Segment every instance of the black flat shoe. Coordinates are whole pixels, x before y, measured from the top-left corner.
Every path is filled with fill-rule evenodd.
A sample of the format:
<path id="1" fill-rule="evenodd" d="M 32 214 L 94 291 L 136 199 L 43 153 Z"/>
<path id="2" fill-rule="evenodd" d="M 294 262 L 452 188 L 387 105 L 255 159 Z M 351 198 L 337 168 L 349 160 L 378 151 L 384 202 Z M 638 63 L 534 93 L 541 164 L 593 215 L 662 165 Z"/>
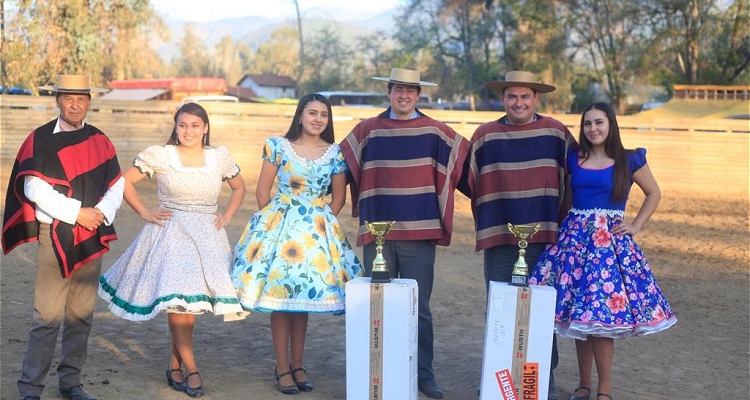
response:
<path id="1" fill-rule="evenodd" d="M 310 380 L 302 381 L 298 381 L 295 376 L 295 372 L 304 372 L 307 376 L 307 372 L 304 368 L 300 367 L 292 370 L 292 377 L 298 390 L 302 392 L 309 392 L 313 390 L 313 385 Z"/>
<path id="2" fill-rule="evenodd" d="M 200 375 L 198 371 L 196 371 L 186 375 L 185 380 L 185 391 L 187 395 L 193 398 L 201 397 L 205 393 L 202 384 L 202 378 L 200 386 L 194 388 L 190 386 L 187 382 L 190 376 L 197 375 L 200 379 Z"/>
<path id="3" fill-rule="evenodd" d="M 589 387 L 582 386 L 578 386 L 574 391 L 574 395 L 570 397 L 570 400 L 589 400 L 590 398 L 591 391 Z M 587 393 L 585 395 L 579 396 L 575 396 L 575 393 L 579 391 L 580 390 L 585 390 Z"/>
<path id="4" fill-rule="evenodd" d="M 296 384 L 292 385 L 285 386 L 280 384 L 280 378 L 287 375 L 292 375 L 292 371 L 288 371 L 279 375 L 277 372 L 276 366 L 274 370 L 274 375 L 276 380 L 277 386 L 280 392 L 287 395 L 299 395 L 299 390 Z M 292 378 L 293 380 L 293 375 Z"/>
<path id="5" fill-rule="evenodd" d="M 182 370 L 178 368 L 179 369 L 166 369 L 166 377 L 168 385 L 174 389 L 174 390 L 183 392 L 186 391 L 186 381 L 177 381 L 172 378 L 172 372 L 182 372 Z"/>

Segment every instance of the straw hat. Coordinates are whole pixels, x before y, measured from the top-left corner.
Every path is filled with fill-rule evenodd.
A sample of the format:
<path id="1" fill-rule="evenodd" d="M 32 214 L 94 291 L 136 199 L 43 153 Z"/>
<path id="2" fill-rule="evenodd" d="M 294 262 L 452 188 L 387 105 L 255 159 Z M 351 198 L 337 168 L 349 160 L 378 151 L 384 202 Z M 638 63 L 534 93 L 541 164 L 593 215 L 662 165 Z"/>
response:
<path id="1" fill-rule="evenodd" d="M 542 83 L 538 83 L 538 80 L 535 74 L 527 71 L 510 71 L 506 73 L 504 81 L 492 81 L 485 83 L 485 86 L 494 90 L 501 91 L 508 87 L 528 87 L 540 93 L 547 93 L 556 90 L 555 86 Z"/>
<path id="2" fill-rule="evenodd" d="M 90 87 L 90 80 L 88 75 L 62 75 L 58 75 L 58 81 L 57 85 L 40 86 L 38 89 L 56 92 L 77 93 L 98 93 L 107 92 L 109 89 L 101 88 L 94 88 Z"/>
<path id="3" fill-rule="evenodd" d="M 420 72 L 415 70 L 392 68 L 391 71 L 390 77 L 372 77 L 372 79 L 394 83 L 401 84 L 411 85 L 416 86 L 438 86 L 438 83 L 429 82 L 420 80 Z"/>

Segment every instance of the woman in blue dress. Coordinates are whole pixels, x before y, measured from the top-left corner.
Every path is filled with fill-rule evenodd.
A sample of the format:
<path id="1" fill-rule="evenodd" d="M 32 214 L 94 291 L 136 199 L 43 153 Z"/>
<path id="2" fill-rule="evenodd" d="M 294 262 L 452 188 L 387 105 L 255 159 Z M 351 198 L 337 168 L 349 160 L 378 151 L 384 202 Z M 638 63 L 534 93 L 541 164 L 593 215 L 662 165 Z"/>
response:
<path id="1" fill-rule="evenodd" d="M 300 391 L 311 391 L 313 387 L 302 364 L 305 338 L 309 313 L 343 314 L 345 282 L 363 274 L 363 270 L 336 217 L 346 201 L 346 177 L 347 167 L 339 146 L 335 144 L 330 102 L 319 94 L 310 94 L 301 98 L 286 136 L 267 138 L 263 152 L 263 162 L 255 194 L 260 211 L 253 215 L 235 248 L 235 257 L 232 277 L 243 308 L 271 313 L 271 333 L 277 359 L 275 376 L 279 390 L 286 394 L 296 394 Z M 279 180 L 275 196 L 270 198 L 274 180 Z M 331 199 L 328 204 L 325 199 L 330 187 Z"/>
<path id="2" fill-rule="evenodd" d="M 612 399 L 610 378 L 614 349 L 614 339 L 654 333 L 667 329 L 676 323 L 676 318 L 655 280 L 647 260 L 633 238 L 644 226 L 655 210 L 661 196 L 659 187 L 646 162 L 646 149 L 627 150 L 623 147 L 614 111 L 606 103 L 593 103 L 583 113 L 579 138 L 580 148 L 569 150 L 567 165 L 571 178 L 570 184 L 573 200 L 573 207 L 561 224 L 557 242 L 542 253 L 528 283 L 554 286 L 557 290 L 555 330 L 561 336 L 575 339 L 579 370 L 579 384 L 570 400 L 588 400 L 591 394 L 592 380 L 592 366 L 595 361 L 598 379 L 596 399 Z M 628 222 L 624 217 L 625 206 L 632 183 L 636 183 L 645 194 L 645 198 L 635 218 Z"/>

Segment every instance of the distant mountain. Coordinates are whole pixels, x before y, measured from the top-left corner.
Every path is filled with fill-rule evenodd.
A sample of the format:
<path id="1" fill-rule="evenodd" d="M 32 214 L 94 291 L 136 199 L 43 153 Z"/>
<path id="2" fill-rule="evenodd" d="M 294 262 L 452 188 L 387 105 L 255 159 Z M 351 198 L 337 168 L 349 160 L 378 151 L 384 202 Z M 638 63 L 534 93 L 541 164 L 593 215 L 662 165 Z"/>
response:
<path id="1" fill-rule="evenodd" d="M 266 42 L 274 30 L 289 25 L 296 27 L 296 18 L 275 19 L 256 16 L 241 17 L 202 23 L 189 22 L 162 15 L 161 16 L 169 31 L 170 37 L 169 42 L 157 42 L 155 48 L 162 59 L 166 63 L 170 63 L 179 55 L 179 43 L 185 35 L 187 23 L 192 25 L 194 34 L 202 39 L 208 51 L 212 52 L 216 44 L 220 42 L 221 38 L 228 36 L 236 41 L 246 43 L 252 50 Z M 309 37 L 315 32 L 326 26 L 332 26 L 339 32 L 344 43 L 353 43 L 357 37 L 366 35 L 381 31 L 391 33 L 394 29 L 393 20 L 397 11 L 393 10 L 375 15 L 360 15 L 350 10 L 310 10 L 303 18 L 303 35 Z"/>

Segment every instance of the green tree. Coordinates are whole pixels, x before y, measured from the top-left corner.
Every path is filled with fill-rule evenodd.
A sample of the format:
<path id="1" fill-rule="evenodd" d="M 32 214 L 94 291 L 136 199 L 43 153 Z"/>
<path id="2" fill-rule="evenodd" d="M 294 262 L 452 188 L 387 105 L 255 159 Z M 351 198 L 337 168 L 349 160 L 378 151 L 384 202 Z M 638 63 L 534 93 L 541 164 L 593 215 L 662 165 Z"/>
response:
<path id="1" fill-rule="evenodd" d="M 298 32 L 290 26 L 284 26 L 273 31 L 270 36 L 268 41 L 257 48 L 250 66 L 250 70 L 260 73 L 264 73 L 291 76 L 296 76 L 298 69 Z"/>
<path id="2" fill-rule="evenodd" d="M 222 38 L 215 48 L 215 55 L 213 58 L 213 64 L 214 76 L 225 78 L 230 86 L 235 84 L 243 77 L 248 66 L 248 62 L 251 52 L 249 48 L 246 44 L 237 42 L 228 36 Z"/>
<path id="3" fill-rule="evenodd" d="M 413 62 L 412 68 L 420 69 L 426 78 L 438 81 L 441 85 L 439 89 L 441 93 L 464 93 L 473 103 L 475 94 L 492 71 L 497 59 L 497 53 L 488 50 L 496 41 L 497 17 L 492 10 L 485 8 L 485 1 L 473 0 L 412 0 L 401 10 L 396 22 L 398 29 L 395 37 L 404 52 L 410 54 Z"/>
<path id="4" fill-rule="evenodd" d="M 746 73 L 750 59 L 750 41 L 748 0 L 733 1 L 728 7 L 716 0 L 654 0 L 646 3 L 654 40 L 644 56 L 643 76 L 669 87 L 674 83 L 695 84 L 720 84 L 747 83 L 740 78 Z"/>
<path id="5" fill-rule="evenodd" d="M 530 2 L 515 0 L 411 0 L 398 16 L 396 37 L 404 52 L 413 54 L 427 76 L 434 76 L 441 83 L 440 92 L 447 97 L 467 95 L 473 106 L 476 95 L 483 102 L 498 98 L 498 94 L 486 90 L 483 85 L 486 81 L 500 79 L 508 70 L 521 69 L 533 71 L 547 82 L 567 82 L 569 74 L 568 61 L 566 54 L 566 32 L 554 0 Z M 572 100 L 568 84 L 561 86 L 552 96 L 545 96 L 545 103 L 554 109 L 566 109 Z M 480 102 L 476 108 L 484 107 Z"/>
<path id="6" fill-rule="evenodd" d="M 305 86 L 310 92 L 328 90 L 334 88 L 350 88 L 355 84 L 351 73 L 353 64 L 351 61 L 354 55 L 353 51 L 343 44 L 340 36 L 332 26 L 325 26 L 316 31 L 308 45 L 308 50 L 306 56 L 306 74 Z"/>
<path id="7" fill-rule="evenodd" d="M 353 87 L 354 90 L 371 91 L 378 91 L 382 89 L 382 86 L 370 78 L 374 76 L 389 76 L 390 68 L 396 64 L 397 52 L 395 48 L 395 44 L 384 31 L 379 31 L 374 33 L 356 38 L 355 45 L 357 50 L 354 54 L 352 75 L 356 81 Z"/>
<path id="8" fill-rule="evenodd" d="M 707 68 L 707 77 L 710 82 L 720 84 L 737 84 L 746 85 L 750 84 L 750 6 L 748 0 L 735 0 L 731 6 L 723 13 L 717 27 L 716 34 L 709 42 L 707 59 L 713 60 Z"/>
<path id="9" fill-rule="evenodd" d="M 102 75 L 105 80 L 115 79 L 119 80 L 146 77 L 163 74 L 164 68 L 163 62 L 156 51 L 149 45 L 155 37 L 166 41 L 169 37 L 169 33 L 163 22 L 151 7 L 149 0 L 138 0 L 124 1 L 120 0 L 106 4 L 102 2 L 95 3 L 96 14 L 101 16 L 99 20 L 99 26 L 100 38 L 104 39 L 103 44 L 110 63 L 103 68 Z"/>
<path id="10" fill-rule="evenodd" d="M 39 86 L 56 79 L 58 73 L 89 74 L 96 85 L 104 85 L 107 80 L 123 76 L 152 73 L 161 67 L 153 63 L 148 63 L 150 53 L 148 32 L 159 34 L 160 22 L 147 0 L 60 0 L 52 2 L 33 0 L 20 0 L 15 3 L 16 9 L 4 32 L 3 61 L 4 82 L 8 85 L 22 86 L 35 90 Z M 139 53 L 140 60 L 134 60 L 133 53 Z"/>
<path id="11" fill-rule="evenodd" d="M 177 66 L 177 72 L 178 76 L 186 77 L 191 76 L 212 76 L 211 62 L 204 43 L 194 32 L 195 28 L 192 24 L 185 24 L 185 34 L 180 42 L 180 57 L 174 62 Z"/>
<path id="12" fill-rule="evenodd" d="M 530 2 L 515 0 L 500 0 L 496 2 L 487 1 L 489 7 L 497 7 L 498 22 L 497 35 L 501 43 L 498 53 L 501 53 L 497 71 L 498 76 L 510 70 L 526 70 L 534 72 L 545 82 L 555 83 L 557 90 L 543 97 L 543 108 L 559 111 L 567 111 L 572 101 L 571 85 L 572 73 L 571 61 L 568 56 L 567 38 L 568 34 L 562 13 L 558 8 L 556 0 L 543 0 Z"/>
<path id="13" fill-rule="evenodd" d="M 617 0 L 561 0 L 567 20 L 572 33 L 572 46 L 577 51 L 578 61 L 589 66 L 593 73 L 604 85 L 604 89 L 612 104 L 621 114 L 627 110 L 626 96 L 636 76 L 641 70 L 641 64 L 646 50 L 654 39 L 647 24 L 642 24 L 649 19 L 647 13 L 640 0 L 622 2 Z"/>
<path id="14" fill-rule="evenodd" d="M 679 82 L 690 84 L 698 84 L 702 57 L 701 51 L 704 47 L 705 41 L 709 36 L 708 30 L 714 25 L 717 9 L 715 0 L 657 0 L 650 2 L 644 4 L 649 10 L 647 16 L 651 17 L 654 36 L 658 38 L 659 44 L 665 51 L 667 58 L 659 57 L 664 62 L 663 66 L 667 67 L 671 64 Z M 675 63 L 670 63 L 673 59 Z"/>

